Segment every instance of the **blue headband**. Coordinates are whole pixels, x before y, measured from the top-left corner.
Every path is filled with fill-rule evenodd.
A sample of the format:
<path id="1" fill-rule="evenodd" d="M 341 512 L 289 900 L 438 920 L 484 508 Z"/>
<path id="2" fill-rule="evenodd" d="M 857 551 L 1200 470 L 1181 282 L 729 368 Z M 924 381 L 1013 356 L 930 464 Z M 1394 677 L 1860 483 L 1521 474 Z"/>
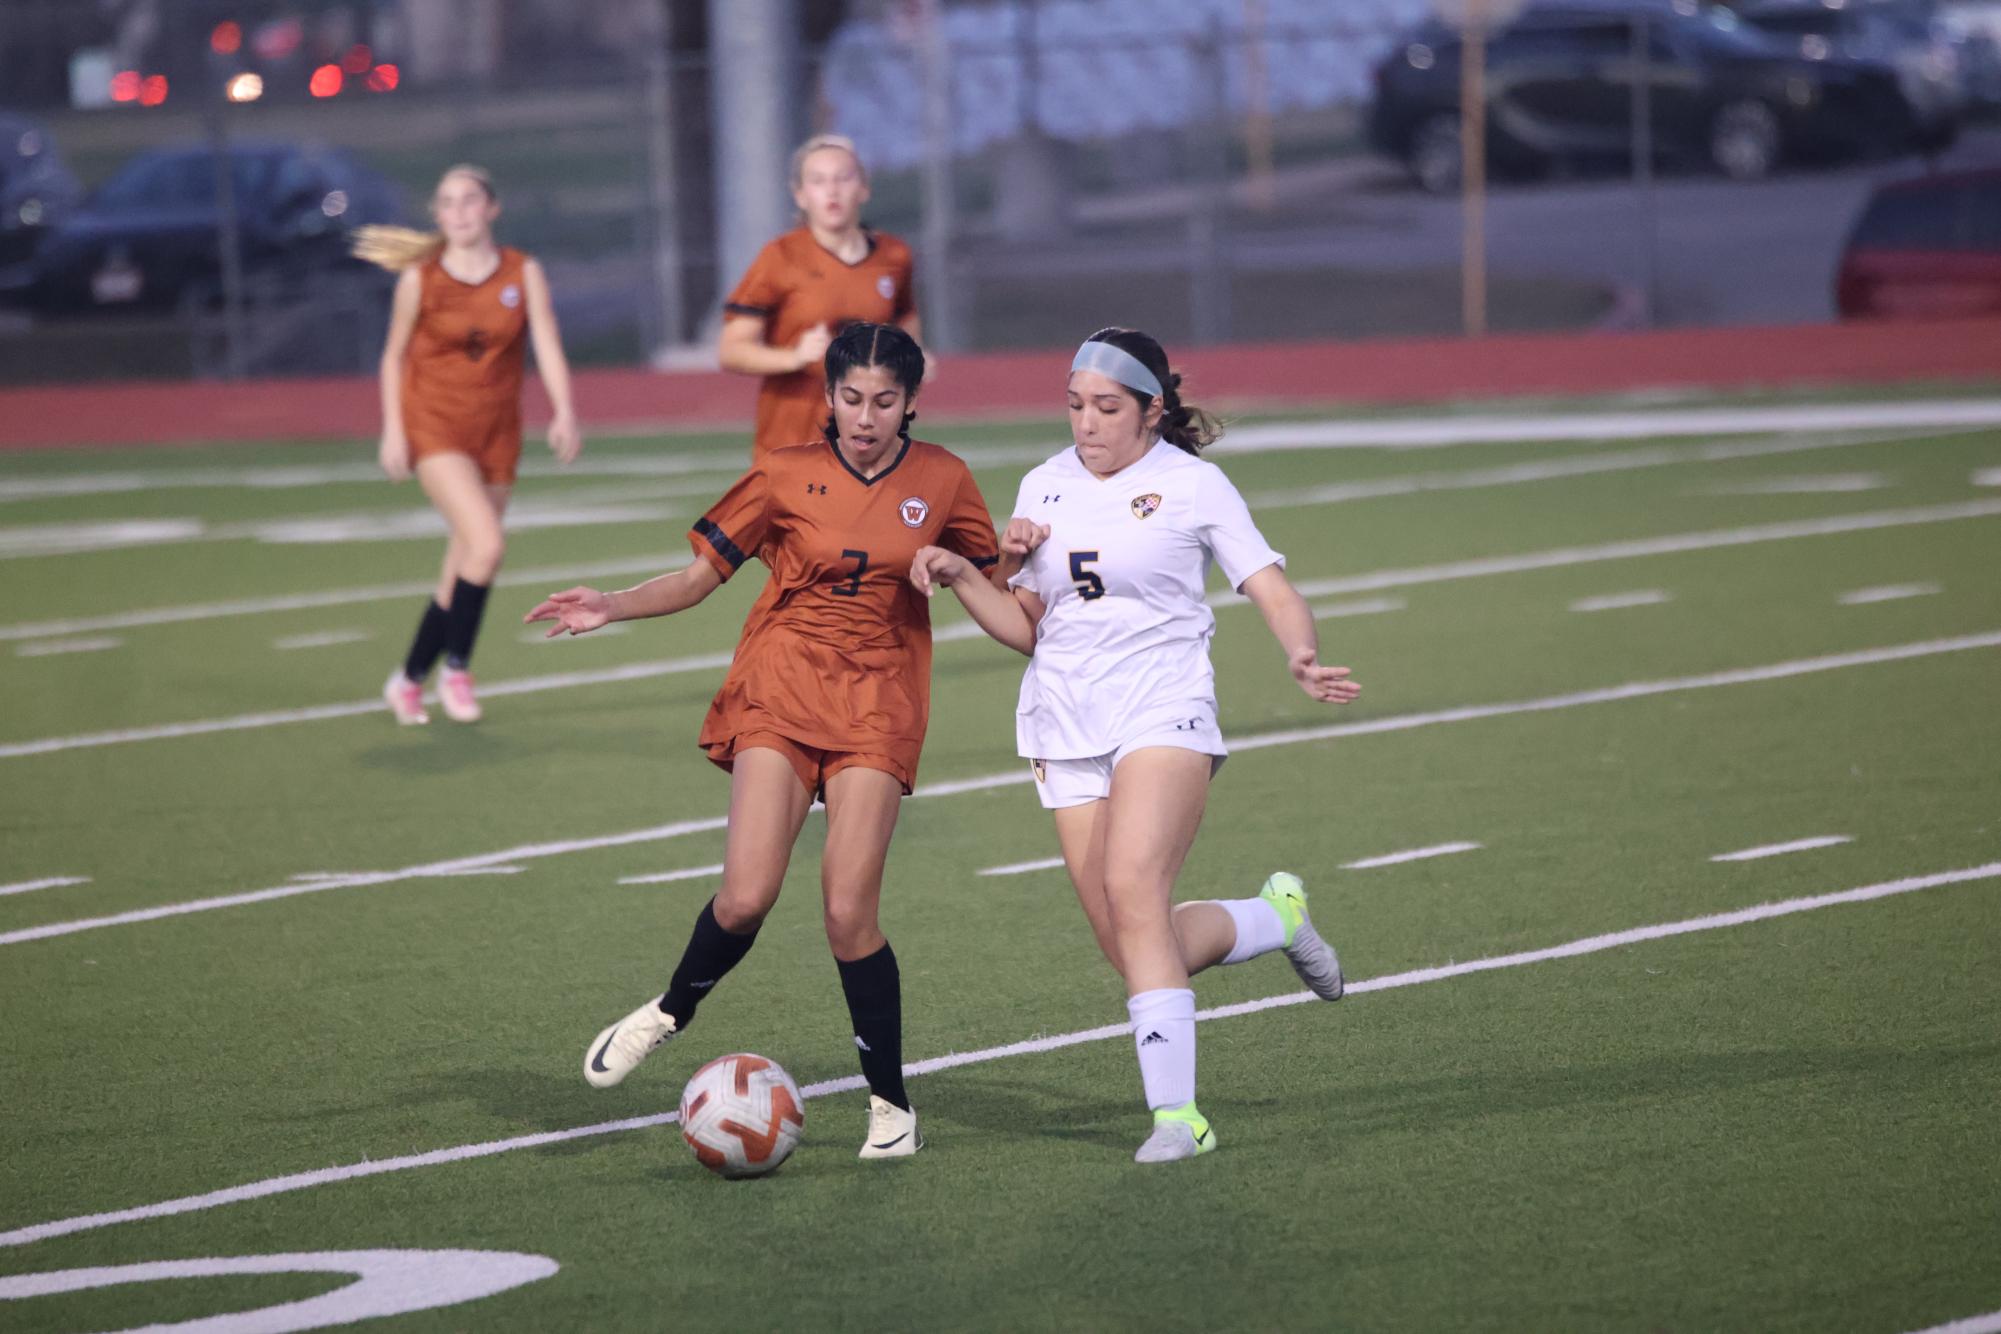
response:
<path id="1" fill-rule="evenodd" d="M 1101 374 L 1124 386 L 1152 397 L 1163 397 L 1162 384 L 1143 363 L 1126 351 L 1106 341 L 1087 341 L 1080 347 L 1073 360 L 1071 372 L 1086 371 Z"/>

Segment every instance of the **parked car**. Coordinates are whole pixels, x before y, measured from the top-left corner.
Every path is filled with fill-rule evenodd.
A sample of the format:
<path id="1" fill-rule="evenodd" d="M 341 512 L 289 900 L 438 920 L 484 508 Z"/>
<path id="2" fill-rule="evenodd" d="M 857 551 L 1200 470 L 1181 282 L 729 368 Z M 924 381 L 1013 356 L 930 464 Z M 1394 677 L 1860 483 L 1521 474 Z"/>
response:
<path id="1" fill-rule="evenodd" d="M 83 193 L 77 178 L 64 165 L 47 133 L 32 121 L 0 113 L 0 271 L 28 260 L 50 230 L 65 219 Z"/>
<path id="2" fill-rule="evenodd" d="M 1662 160 L 1706 164 L 1740 180 L 1762 178 L 1788 159 L 1839 159 L 1918 147 L 1920 124 L 1891 67 L 1837 54 L 1812 61 L 1750 28 L 1730 10 L 1703 0 L 1541 0 L 1487 41 L 1489 157 L 1498 171 L 1531 174 L 1556 163 L 1630 158 L 1634 91 L 1646 69 L 1655 151 Z M 1415 28 L 1375 71 L 1376 94 L 1369 130 L 1376 150 L 1406 163 L 1422 187 L 1437 192 L 1458 187 L 1461 35 L 1435 20 Z M 1646 60 L 1635 61 L 1634 28 L 1645 23 Z"/>
<path id="3" fill-rule="evenodd" d="M 1967 93 L 1959 50 L 1942 25 L 1936 25 L 1928 3 L 1892 0 L 1831 6 L 1823 0 L 1760 0 L 1738 10 L 1743 20 L 1769 34 L 1810 60 L 1820 61 L 1836 54 L 1886 64 L 1896 71 L 1902 91 L 1921 124 L 1919 132 L 1928 147 L 1941 148 L 1950 144 L 1957 136 L 1966 109 Z"/>
<path id="4" fill-rule="evenodd" d="M 215 156 L 205 145 L 142 152 L 95 192 L 37 251 L 18 290 L 23 303 L 43 314 L 213 305 L 219 294 L 222 270 Z M 337 150 L 249 142 L 232 145 L 228 155 L 244 272 L 267 288 L 334 268 L 360 266 L 347 255 L 349 232 L 365 223 L 397 221 L 404 214 L 394 185 Z"/>
<path id="5" fill-rule="evenodd" d="M 1845 247 L 1836 284 L 1836 306 L 1843 317 L 1942 317 L 2001 315 L 2001 168 L 1928 175 L 1879 187 L 1865 207 Z"/>

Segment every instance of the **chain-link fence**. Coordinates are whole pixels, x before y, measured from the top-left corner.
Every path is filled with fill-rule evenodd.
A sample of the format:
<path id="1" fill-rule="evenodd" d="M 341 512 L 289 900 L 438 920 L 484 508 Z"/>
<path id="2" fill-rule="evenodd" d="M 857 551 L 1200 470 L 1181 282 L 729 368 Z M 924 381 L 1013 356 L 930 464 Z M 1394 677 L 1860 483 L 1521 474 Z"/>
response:
<path id="1" fill-rule="evenodd" d="M 379 217 L 416 221 L 442 168 L 469 160 L 491 170 L 503 194 L 502 239 L 544 259 L 573 356 L 579 363 L 700 362 L 730 281 L 718 236 L 717 108 L 745 92 L 713 87 L 709 4 L 677 0 L 11 0 L 0 12 L 0 140 L 15 147 L 0 194 L 0 365 L 5 379 L 344 372 L 372 369 L 386 317 L 387 281 L 338 260 L 349 227 Z M 1424 0 L 1137 0 L 802 1 L 795 67 L 768 71 L 792 95 L 794 130 L 831 129 L 855 138 L 873 171 L 870 223 L 916 242 L 929 339 L 950 350 L 1062 344 L 1106 322 L 1144 325 L 1175 341 L 1454 333 L 1460 322 L 1461 205 L 1415 183 L 1416 146 L 1370 121 L 1398 78 L 1458 59 L 1424 24 Z M 1575 329 L 1646 318 L 1681 324 L 1827 318 L 1840 243 L 1875 179 L 1913 169 L 1893 154 L 1740 184 L 1701 160 L 1641 191 L 1625 165 L 1551 155 L 1547 164 L 1505 176 L 1490 210 L 1492 328 Z M 1957 151 L 1982 156 L 1988 141 L 1976 130 Z"/>

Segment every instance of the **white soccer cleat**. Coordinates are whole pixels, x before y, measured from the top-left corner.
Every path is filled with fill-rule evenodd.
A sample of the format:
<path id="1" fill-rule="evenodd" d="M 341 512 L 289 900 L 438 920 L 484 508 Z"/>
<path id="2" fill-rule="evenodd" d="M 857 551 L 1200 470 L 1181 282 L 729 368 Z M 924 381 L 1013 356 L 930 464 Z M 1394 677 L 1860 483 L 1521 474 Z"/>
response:
<path id="1" fill-rule="evenodd" d="M 584 1077 L 593 1087 L 608 1088 L 618 1084 L 654 1050 L 676 1035 L 675 1019 L 659 1009 L 659 997 L 655 997 L 624 1018 L 602 1030 L 585 1054 Z"/>
<path id="2" fill-rule="evenodd" d="M 1344 979 L 1336 951 L 1319 935 L 1307 913 L 1307 902 L 1303 884 L 1297 875 L 1279 871 L 1269 877 L 1260 891 L 1260 897 L 1271 903 L 1280 916 L 1286 931 L 1284 952 L 1301 980 L 1321 999 L 1331 1001 L 1340 999 L 1344 991 Z"/>
<path id="3" fill-rule="evenodd" d="M 383 698 L 400 725 L 420 725 L 429 723 L 429 717 L 423 706 L 423 690 L 421 684 L 410 679 L 400 667 L 392 671 L 383 688 Z"/>
<path id="4" fill-rule="evenodd" d="M 910 1156 L 922 1148 L 924 1143 L 914 1110 L 905 1110 L 871 1093 L 869 1103 L 869 1125 L 867 1137 L 858 1155 L 862 1159 L 877 1159 Z"/>
<path id="5" fill-rule="evenodd" d="M 476 723 L 482 718 L 482 710 L 476 698 L 472 674 L 468 670 L 447 668 L 440 676 L 440 699 L 446 715 L 454 721 L 462 723 Z"/>
<path id="6" fill-rule="evenodd" d="M 1150 1136 L 1135 1153 L 1134 1162 L 1139 1163 L 1153 1163 L 1179 1161 L 1211 1152 L 1217 1147 L 1217 1137 L 1205 1117 L 1190 1103 L 1183 1108 L 1170 1111 L 1156 1111 L 1154 1128 Z"/>

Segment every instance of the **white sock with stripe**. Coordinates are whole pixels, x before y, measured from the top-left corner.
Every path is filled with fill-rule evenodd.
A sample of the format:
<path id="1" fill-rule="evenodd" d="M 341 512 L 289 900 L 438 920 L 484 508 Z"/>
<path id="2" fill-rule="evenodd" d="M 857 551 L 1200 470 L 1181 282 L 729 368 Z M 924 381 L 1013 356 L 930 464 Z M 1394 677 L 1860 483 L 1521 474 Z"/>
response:
<path id="1" fill-rule="evenodd" d="M 1195 996 L 1190 988 L 1149 990 L 1130 997 L 1128 1006 L 1145 1095 L 1150 1110 L 1175 1109 L 1193 1101 L 1195 1094 Z"/>

